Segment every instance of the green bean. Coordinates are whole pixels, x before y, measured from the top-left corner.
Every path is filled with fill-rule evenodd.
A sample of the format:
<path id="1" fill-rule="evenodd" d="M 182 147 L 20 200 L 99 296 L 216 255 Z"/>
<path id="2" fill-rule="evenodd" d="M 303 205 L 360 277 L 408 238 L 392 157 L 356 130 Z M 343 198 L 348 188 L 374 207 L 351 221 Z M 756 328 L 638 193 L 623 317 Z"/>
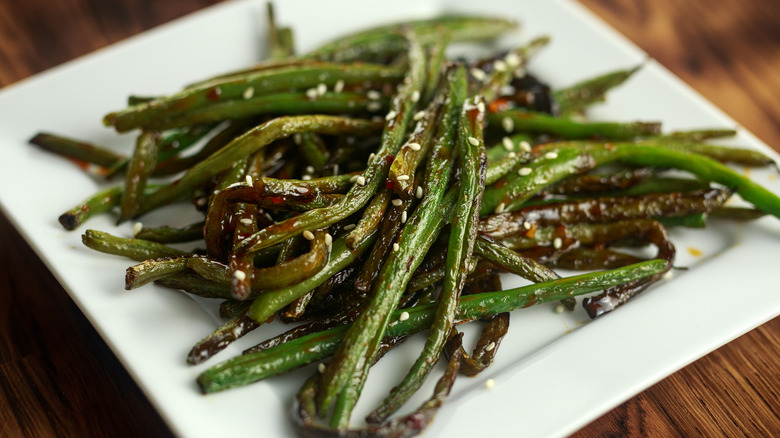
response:
<path id="1" fill-rule="evenodd" d="M 188 270 L 187 262 L 188 256 L 163 258 L 145 260 L 138 264 L 128 268 L 125 277 L 125 289 L 129 290 L 134 289 L 159 279 L 177 274 L 182 272 Z"/>
<path id="2" fill-rule="evenodd" d="M 123 221 L 133 217 L 143 201 L 144 197 L 144 191 L 149 177 L 154 167 L 157 160 L 157 144 L 159 141 L 159 134 L 156 132 L 143 132 L 138 138 L 133 155 L 128 165 L 128 169 L 125 178 L 125 182 L 120 203 L 120 209 L 119 222 Z"/>
<path id="3" fill-rule="evenodd" d="M 188 254 L 187 252 L 172 248 L 159 243 L 137 239 L 122 238 L 103 232 L 95 230 L 86 230 L 82 237 L 82 241 L 84 245 L 94 250 L 109 254 L 124 256 L 137 261 L 141 261 L 158 258 L 183 256 Z"/>
<path id="4" fill-rule="evenodd" d="M 457 316 L 458 321 L 468 321 L 537 304 L 558 301 L 562 299 L 602 290 L 634 280 L 644 278 L 665 271 L 669 264 L 663 260 L 652 260 L 612 270 L 578 275 L 502 291 L 469 295 L 462 297 L 458 305 Z M 211 393 L 255 382 L 325 358 L 335 353 L 342 337 L 348 332 L 349 326 L 339 326 L 324 331 L 301 337 L 275 347 L 230 359 L 207 370 L 198 376 L 198 383 L 204 393 Z M 392 313 L 385 337 L 389 338 L 415 333 L 431 326 L 437 304 L 433 303 L 396 311 Z M 401 321 L 400 315 L 406 312 L 410 317 Z"/>
<path id="5" fill-rule="evenodd" d="M 191 294 L 206 298 L 232 299 L 229 285 L 219 284 L 208 280 L 196 274 L 190 273 L 182 273 L 177 275 L 161 278 L 155 281 L 155 284 L 168 288 L 181 290 Z"/>
<path id="6" fill-rule="evenodd" d="M 774 160 L 761 152 L 749 149 L 728 147 L 717 145 L 694 142 L 682 141 L 667 141 L 651 140 L 646 142 L 647 144 L 670 148 L 676 150 L 689 152 L 703 155 L 724 163 L 733 163 L 753 167 L 760 167 L 776 165 Z"/>
<path id="7" fill-rule="evenodd" d="M 202 221 L 179 228 L 164 226 L 148 228 L 144 226 L 134 237 L 140 239 L 163 243 L 177 243 L 195 241 L 203 238 L 203 230 L 204 222 Z"/>
<path id="8" fill-rule="evenodd" d="M 123 186 L 116 186 L 101 190 L 94 194 L 78 205 L 59 216 L 59 221 L 66 230 L 73 230 L 93 216 L 107 212 L 118 205 L 123 191 Z"/>
<path id="9" fill-rule="evenodd" d="M 226 101 L 252 100 L 255 92 L 261 93 L 265 96 L 291 89 L 304 89 L 322 84 L 330 88 L 338 81 L 349 83 L 362 83 L 366 81 L 396 82 L 403 77 L 403 70 L 378 65 L 362 64 L 354 64 L 346 65 L 322 62 L 317 64 L 267 70 L 251 73 L 239 78 L 233 77 L 213 80 L 185 90 L 172 96 L 159 99 L 137 105 L 122 111 L 105 115 L 104 122 L 107 126 L 114 126 L 119 133 L 141 127 L 148 127 L 172 116 Z"/>
<path id="10" fill-rule="evenodd" d="M 30 139 L 29 143 L 36 145 L 47 151 L 72 159 L 78 162 L 90 163 L 107 168 L 126 158 L 104 147 L 50 133 L 40 132 Z"/>
<path id="11" fill-rule="evenodd" d="M 522 256 L 516 252 L 497 243 L 489 241 L 485 237 L 481 236 L 475 242 L 474 252 L 481 257 L 491 262 L 505 271 L 515 274 L 535 283 L 554 280 L 560 278 L 557 274 L 548 268 L 531 258 Z"/>
<path id="12" fill-rule="evenodd" d="M 614 71 L 580 82 L 566 88 L 554 91 L 553 96 L 558 105 L 558 112 L 561 117 L 570 117 L 580 115 L 592 104 L 604 101 L 607 92 L 623 83 L 635 74 L 642 66 L 641 64 L 633 68 Z"/>
<path id="13" fill-rule="evenodd" d="M 388 205 L 392 196 L 392 192 L 386 188 L 381 188 L 374 196 L 369 204 L 364 211 L 360 220 L 354 229 L 349 234 L 346 240 L 346 244 L 349 249 L 353 249 L 359 246 L 363 240 L 377 230 L 385 214 Z"/>
<path id="14" fill-rule="evenodd" d="M 523 67 L 532 56 L 550 42 L 550 38 L 546 36 L 542 36 L 534 39 L 526 45 L 516 49 L 509 51 L 507 55 L 493 63 L 493 70 L 489 75 L 485 83 L 480 85 L 478 93 L 483 96 L 485 102 L 489 103 L 495 100 L 500 94 L 500 90 L 511 82 L 515 75 L 516 70 Z"/>
<path id="15" fill-rule="evenodd" d="M 294 138 L 305 160 L 316 169 L 323 169 L 330 159 L 331 155 L 320 136 L 312 133 L 304 133 Z"/>
<path id="16" fill-rule="evenodd" d="M 627 123 L 605 122 L 580 122 L 569 119 L 555 117 L 539 113 L 512 109 L 488 115 L 489 124 L 501 125 L 505 118 L 510 120 L 515 132 L 544 133 L 567 139 L 588 139 L 594 137 L 617 140 L 630 140 L 638 137 L 655 135 L 660 132 L 660 122 L 635 122 Z"/>
<path id="17" fill-rule="evenodd" d="M 231 318 L 206 337 L 194 345 L 188 354 L 187 359 L 187 364 L 194 365 L 204 362 L 235 341 L 253 330 L 259 326 L 259 324 L 247 316 L 247 308 Z"/>

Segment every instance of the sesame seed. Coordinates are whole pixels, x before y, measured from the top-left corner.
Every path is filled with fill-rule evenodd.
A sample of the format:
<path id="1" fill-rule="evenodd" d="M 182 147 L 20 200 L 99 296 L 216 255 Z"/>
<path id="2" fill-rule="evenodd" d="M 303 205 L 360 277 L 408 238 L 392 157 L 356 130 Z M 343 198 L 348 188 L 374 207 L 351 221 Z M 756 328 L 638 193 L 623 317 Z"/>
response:
<path id="1" fill-rule="evenodd" d="M 312 165 L 311 167 L 310 165 L 308 166 L 306 166 L 305 171 L 310 174 L 312 174 L 316 171 L 315 170 Z"/>
<path id="2" fill-rule="evenodd" d="M 535 101 L 535 96 L 533 92 L 530 92 L 526 93 L 526 100 L 527 104 L 532 105 Z"/>
<path id="3" fill-rule="evenodd" d="M 415 195 L 417 199 L 421 199 L 423 196 L 424 192 L 422 187 L 420 186 L 419 185 L 416 189 L 416 191 Z"/>
<path id="4" fill-rule="evenodd" d="M 393 246 L 393 251 L 397 251 L 401 248 L 400 247 L 398 243 L 394 243 Z"/>
<path id="5" fill-rule="evenodd" d="M 556 249 L 561 249 L 563 245 L 563 242 L 561 238 L 560 237 L 556 237 L 553 241 L 553 247 Z"/>
<path id="6" fill-rule="evenodd" d="M 485 106 L 484 102 L 480 100 L 477 104 L 477 108 L 481 114 L 485 112 Z"/>
<path id="7" fill-rule="evenodd" d="M 254 87 L 250 86 L 245 89 L 243 93 L 243 98 L 245 99 L 249 99 L 253 97 L 254 93 Z"/>
<path id="8" fill-rule="evenodd" d="M 529 230 L 531 229 L 532 225 L 531 223 L 526 221 L 523 224 L 524 229 Z"/>
<path id="9" fill-rule="evenodd" d="M 509 96 L 514 95 L 516 91 L 515 87 L 514 87 L 510 85 L 506 85 L 502 87 L 501 87 L 499 91 L 501 96 Z"/>
<path id="10" fill-rule="evenodd" d="M 329 247 L 331 247 L 333 242 L 333 237 L 328 233 L 327 232 L 324 238 L 325 242 L 325 244 Z"/>
<path id="11" fill-rule="evenodd" d="M 503 201 L 496 206 L 496 207 L 494 211 L 496 214 L 500 214 L 504 212 L 506 205 Z"/>
<path id="12" fill-rule="evenodd" d="M 518 170 L 518 175 L 522 176 L 526 176 L 531 174 L 532 173 L 532 169 L 528 167 L 523 167 Z"/>
<path id="13" fill-rule="evenodd" d="M 667 271 L 662 277 L 665 280 L 670 280 L 673 278 L 674 274 L 672 270 Z"/>
<path id="14" fill-rule="evenodd" d="M 361 186 L 364 186 L 366 183 L 366 181 L 364 177 L 362 176 L 358 176 L 356 180 L 356 183 Z"/>
<path id="15" fill-rule="evenodd" d="M 134 237 L 138 235 L 142 230 L 143 228 L 143 224 L 140 222 L 136 222 L 133 226 L 132 230 L 132 234 Z"/>
<path id="16" fill-rule="evenodd" d="M 359 175 L 355 175 L 350 178 L 350 182 L 354 183 L 355 181 L 356 183 L 358 176 L 359 178 Z"/>
<path id="17" fill-rule="evenodd" d="M 339 166 L 338 164 L 334 164 L 333 169 L 333 174 L 334 176 L 338 176 L 339 172 Z"/>
<path id="18" fill-rule="evenodd" d="M 410 179 L 410 176 L 406 175 L 400 175 L 395 179 L 398 181 L 405 181 Z"/>
<path id="19" fill-rule="evenodd" d="M 234 279 L 235 278 L 239 281 L 244 281 L 246 278 L 246 274 L 244 271 L 240 270 L 237 270 L 233 272 Z"/>
<path id="20" fill-rule="evenodd" d="M 309 88 L 305 93 L 308 98 L 314 100 L 312 99 L 316 99 L 317 95 L 317 89 L 315 88 Z"/>
<path id="21" fill-rule="evenodd" d="M 300 178 L 304 181 L 310 181 L 312 178 L 312 176 L 310 175 L 304 175 Z"/>
<path id="22" fill-rule="evenodd" d="M 343 228 L 344 231 L 349 231 L 355 229 L 357 225 L 355 224 L 347 224 L 349 225 L 345 225 Z"/>
<path id="23" fill-rule="evenodd" d="M 383 96 L 382 95 L 379 91 L 373 90 L 369 90 L 368 92 L 367 90 L 366 96 L 371 100 L 377 100 L 381 98 Z"/>
<path id="24" fill-rule="evenodd" d="M 323 96 L 327 91 L 327 87 L 326 84 L 322 83 L 321 83 L 317 85 L 316 91 L 319 96 Z"/>
<path id="25" fill-rule="evenodd" d="M 508 53 L 504 60 L 505 60 L 506 64 L 512 67 L 516 67 L 520 65 L 521 61 L 521 59 L 516 53 L 512 52 Z"/>
<path id="26" fill-rule="evenodd" d="M 240 221 L 241 224 L 246 225 L 248 226 L 253 224 L 253 220 L 249 218 L 241 218 Z"/>
<path id="27" fill-rule="evenodd" d="M 414 90 L 411 96 L 412 103 L 413 102 L 418 102 L 420 98 L 420 93 L 418 90 Z"/>
<path id="28" fill-rule="evenodd" d="M 253 179 L 251 175 L 246 175 L 245 179 L 248 186 L 253 186 Z"/>
<path id="29" fill-rule="evenodd" d="M 293 139 L 295 144 L 300 145 L 302 141 L 302 135 L 299 133 L 297 133 L 293 135 Z"/>
<path id="30" fill-rule="evenodd" d="M 559 304 L 556 305 L 554 309 L 555 313 L 559 313 L 557 314 L 563 313 L 565 309 L 564 305 L 559 303 Z"/>
<path id="31" fill-rule="evenodd" d="M 510 138 L 508 137 L 503 137 L 502 142 L 503 147 L 508 151 L 512 151 L 514 148 L 514 144 Z"/>
<path id="32" fill-rule="evenodd" d="M 389 121 L 393 119 L 397 116 L 397 112 L 393 110 L 389 111 L 385 117 L 385 120 Z"/>
<path id="33" fill-rule="evenodd" d="M 521 141 L 519 144 L 521 151 L 526 152 L 530 152 L 531 150 L 531 146 L 529 142 L 527 141 Z"/>
<path id="34" fill-rule="evenodd" d="M 503 72 L 507 70 L 507 63 L 501 60 L 497 60 L 494 64 L 494 68 L 496 71 Z"/>
<path id="35" fill-rule="evenodd" d="M 409 143 L 408 146 L 411 150 L 416 151 L 422 150 L 421 149 L 421 145 L 418 143 Z"/>
<path id="36" fill-rule="evenodd" d="M 346 83 L 342 80 L 339 80 L 335 83 L 334 88 L 334 92 L 339 93 L 340 93 L 343 91 L 345 84 Z"/>
<path id="37" fill-rule="evenodd" d="M 517 156 L 517 155 L 514 151 L 510 151 L 507 155 L 507 157 L 512 158 L 516 158 Z"/>
<path id="38" fill-rule="evenodd" d="M 496 343 L 493 341 L 492 341 L 485 347 L 485 351 L 488 352 L 489 352 L 495 349 Z"/>
<path id="39" fill-rule="evenodd" d="M 275 221 L 271 215 L 267 212 L 265 212 L 265 218 L 270 222 L 275 223 Z"/>
<path id="40" fill-rule="evenodd" d="M 556 159 L 558 156 L 559 155 L 555 152 L 548 152 L 545 154 L 545 158 L 550 159 Z"/>
<path id="41" fill-rule="evenodd" d="M 310 231 L 309 230 L 305 230 L 303 233 L 303 237 L 306 239 L 311 241 L 312 240 L 315 238 L 314 234 Z"/>
<path id="42" fill-rule="evenodd" d="M 324 373 L 326 369 L 326 367 L 324 363 L 320 363 L 318 366 L 318 370 L 320 373 Z"/>
<path id="43" fill-rule="evenodd" d="M 401 222 L 402 224 L 406 222 L 408 217 L 407 218 L 407 213 L 406 211 L 402 211 L 401 218 Z"/>
<path id="44" fill-rule="evenodd" d="M 370 102 L 366 107 L 368 111 L 374 112 L 379 111 L 382 107 L 381 103 L 377 102 Z"/>
<path id="45" fill-rule="evenodd" d="M 501 122 L 502 126 L 506 132 L 511 133 L 509 132 L 513 132 L 514 127 L 514 123 L 512 119 L 508 117 L 504 117 Z"/>
<path id="46" fill-rule="evenodd" d="M 408 312 L 404 311 L 404 313 L 403 311 L 399 317 L 399 321 L 404 321 L 408 320 L 410 316 Z"/>
<path id="47" fill-rule="evenodd" d="M 403 203 L 404 202 L 400 199 L 394 199 L 391 201 L 393 205 L 397 207 L 402 205 Z"/>
<path id="48" fill-rule="evenodd" d="M 519 67 L 515 70 L 514 75 L 514 76 L 518 78 L 522 78 L 526 74 L 525 69 L 521 68 L 523 67 Z"/>
<path id="49" fill-rule="evenodd" d="M 486 73 L 482 70 L 478 68 L 473 68 L 469 71 L 473 77 L 479 81 L 484 81 L 487 77 Z"/>
<path id="50" fill-rule="evenodd" d="M 416 121 L 423 119 L 426 113 L 424 110 L 421 110 L 414 114 L 413 119 Z"/>
<path id="51" fill-rule="evenodd" d="M 494 379 L 487 379 L 485 383 L 485 387 L 489 389 L 493 388 L 495 386 L 495 382 Z"/>
<path id="52" fill-rule="evenodd" d="M 376 154 L 372 152 L 369 156 L 368 159 L 369 162 L 373 160 L 376 156 Z"/>
<path id="53" fill-rule="evenodd" d="M 196 205 L 201 207 L 206 205 L 207 203 L 207 198 L 205 197 L 201 197 L 196 200 Z"/>
<path id="54" fill-rule="evenodd" d="M 479 141 L 477 138 L 470 136 L 469 138 L 468 136 L 468 141 L 471 145 L 475 146 L 479 145 Z"/>

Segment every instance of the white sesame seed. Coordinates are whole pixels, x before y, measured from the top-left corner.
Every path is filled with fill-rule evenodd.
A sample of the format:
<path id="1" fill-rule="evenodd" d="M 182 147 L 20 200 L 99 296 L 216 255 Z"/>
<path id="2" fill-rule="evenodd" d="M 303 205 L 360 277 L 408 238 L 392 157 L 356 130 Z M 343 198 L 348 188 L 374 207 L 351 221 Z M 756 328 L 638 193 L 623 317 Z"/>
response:
<path id="1" fill-rule="evenodd" d="M 253 179 L 251 175 L 246 175 L 245 180 L 248 186 L 253 186 Z"/>
<path id="2" fill-rule="evenodd" d="M 521 141 L 519 144 L 521 151 L 526 152 L 530 152 L 531 150 L 531 146 L 529 142 L 527 141 Z"/>
<path id="3" fill-rule="evenodd" d="M 312 174 L 316 171 L 315 170 L 312 165 L 311 167 L 310 164 L 308 167 L 307 165 L 305 169 L 306 173 Z"/>
<path id="4" fill-rule="evenodd" d="M 402 211 L 401 218 L 401 222 L 402 224 L 406 222 L 408 217 L 406 211 Z"/>
<path id="5" fill-rule="evenodd" d="M 404 321 L 408 320 L 410 316 L 408 312 L 404 311 L 404 313 L 403 311 L 399 317 L 399 321 Z"/>
<path id="6" fill-rule="evenodd" d="M 378 91 L 374 90 L 370 90 L 366 92 L 366 96 L 371 100 L 377 100 L 381 98 L 382 96 L 382 94 Z"/>
<path id="7" fill-rule="evenodd" d="M 309 230 L 305 230 L 303 233 L 303 237 L 306 239 L 311 241 L 312 240 L 315 238 L 314 234 L 310 231 Z"/>
<path id="8" fill-rule="evenodd" d="M 500 214 L 504 212 L 506 205 L 503 201 L 496 206 L 496 207 L 494 211 L 496 214 Z"/>
<path id="9" fill-rule="evenodd" d="M 343 228 L 344 231 L 349 231 L 355 229 L 357 225 L 355 224 L 347 224 L 349 225 L 345 225 Z"/>
<path id="10" fill-rule="evenodd" d="M 249 218 L 241 218 L 240 221 L 241 224 L 246 225 L 248 226 L 253 224 L 253 220 Z"/>
<path id="11" fill-rule="evenodd" d="M 265 218 L 270 222 L 275 223 L 275 222 L 272 216 L 267 212 L 265 212 Z"/>
<path id="12" fill-rule="evenodd" d="M 361 186 L 364 186 L 366 183 L 365 178 L 362 176 L 358 176 L 356 180 L 356 183 Z"/>
<path id="13" fill-rule="evenodd" d="M 196 200 L 196 205 L 201 207 L 206 205 L 207 203 L 207 198 L 205 197 L 201 197 Z"/>
<path id="14" fill-rule="evenodd" d="M 420 97 L 420 93 L 418 90 L 414 90 L 411 96 L 411 100 L 415 103 L 419 101 Z"/>
<path id="15" fill-rule="evenodd" d="M 327 85 L 323 83 L 321 83 L 317 85 L 317 90 L 316 88 L 317 93 L 319 96 L 323 96 L 327 91 Z"/>
<path id="16" fill-rule="evenodd" d="M 475 146 L 479 145 L 479 141 L 477 138 L 470 136 L 469 138 L 468 136 L 468 141 L 471 145 Z"/>
<path id="17" fill-rule="evenodd" d="M 320 373 L 324 373 L 326 369 L 326 367 L 324 363 L 320 363 L 318 366 L 318 370 Z"/>
<path id="18" fill-rule="evenodd" d="M 416 121 L 423 119 L 426 113 L 424 110 L 421 110 L 414 114 L 413 119 Z"/>
<path id="19" fill-rule="evenodd" d="M 522 176 L 526 176 L 531 174 L 532 173 L 532 169 L 528 167 L 523 167 L 518 170 L 518 175 Z"/>
<path id="20" fill-rule="evenodd" d="M 408 145 L 409 149 L 414 150 L 412 151 L 417 151 L 421 150 L 421 145 L 418 143 L 409 143 Z"/>
<path id="21" fill-rule="evenodd" d="M 393 205 L 397 207 L 402 205 L 403 203 L 404 202 L 400 199 L 394 199 L 391 201 Z"/>
<path id="22" fill-rule="evenodd" d="M 393 246 L 393 251 L 397 251 L 401 248 L 400 247 L 398 243 L 394 243 Z"/>
<path id="23" fill-rule="evenodd" d="M 239 281 L 244 281 L 246 278 L 246 274 L 244 271 L 240 270 L 237 270 L 233 272 L 233 276 Z"/>
<path id="24" fill-rule="evenodd" d="M 524 229 L 529 230 L 532 228 L 532 224 L 531 223 L 526 221 L 523 224 Z"/>
<path id="25" fill-rule="evenodd" d="M 293 136 L 294 143 L 298 145 L 300 145 L 302 141 L 302 135 L 299 133 L 295 133 Z"/>
<path id="26" fill-rule="evenodd" d="M 405 181 L 410 179 L 410 176 L 408 175 L 400 175 L 396 177 L 397 181 Z"/>
<path id="27" fill-rule="evenodd" d="M 345 84 L 343 80 L 339 80 L 335 83 L 334 88 L 334 92 L 339 93 L 340 93 L 343 91 Z"/>
<path id="28" fill-rule="evenodd" d="M 317 89 L 315 88 L 309 88 L 305 93 L 308 98 L 314 100 L 312 99 L 316 99 L 317 95 Z"/>
<path id="29" fill-rule="evenodd" d="M 312 179 L 312 176 L 310 175 L 304 175 L 300 178 L 304 181 L 308 181 Z"/>
<path id="30" fill-rule="evenodd" d="M 488 352 L 493 351 L 491 350 L 495 349 L 496 343 L 493 341 L 492 341 L 485 347 L 485 351 Z"/>
<path id="31" fill-rule="evenodd" d="M 338 164 L 334 164 L 333 169 L 333 174 L 334 176 L 338 176 L 339 174 L 339 166 Z"/>
<path id="32" fill-rule="evenodd" d="M 510 133 L 513 132 L 514 127 L 514 123 L 512 119 L 508 117 L 504 117 L 501 122 L 502 126 L 506 132 Z"/>
<path id="33" fill-rule="evenodd" d="M 514 68 L 520 65 L 521 61 L 520 57 L 515 53 L 511 52 L 506 55 L 505 60 L 506 64 Z"/>
<path id="34" fill-rule="evenodd" d="M 555 313 L 559 313 L 557 314 L 563 313 L 565 309 L 564 305 L 559 303 L 559 304 L 556 305 L 554 309 Z"/>
<path id="35" fill-rule="evenodd" d="M 510 138 L 508 137 L 503 137 L 502 142 L 503 147 L 508 151 L 512 151 L 514 148 L 514 144 Z"/>
<path id="36" fill-rule="evenodd" d="M 333 242 L 333 237 L 328 233 L 324 236 L 325 244 L 329 247 L 331 247 Z"/>
<path id="37" fill-rule="evenodd" d="M 497 60 L 494 64 L 494 68 L 496 71 L 503 72 L 507 70 L 507 63 L 501 60 Z"/>
<path id="38" fill-rule="evenodd" d="M 369 156 L 368 159 L 369 162 L 373 160 L 376 156 L 376 154 L 372 152 Z"/>
<path id="39" fill-rule="evenodd" d="M 552 152 L 548 152 L 545 154 L 545 158 L 550 159 L 554 159 L 558 157 L 558 154 L 555 152 L 554 152 L 550 151 Z"/>
<path id="40" fill-rule="evenodd" d="M 389 111 L 385 117 L 385 120 L 389 121 L 393 119 L 397 116 L 397 112 L 393 110 Z"/>
<path id="41" fill-rule="evenodd" d="M 500 95 L 505 96 L 509 96 L 514 95 L 516 91 L 515 87 L 514 87 L 510 85 L 504 85 L 506 86 L 501 87 L 499 91 Z"/>
<path id="42" fill-rule="evenodd" d="M 133 226 L 132 230 L 132 234 L 134 237 L 138 235 L 142 230 L 143 228 L 143 224 L 140 222 L 136 222 Z"/>
<path id="43" fill-rule="evenodd" d="M 507 155 L 507 157 L 512 158 L 516 158 L 517 156 L 517 155 L 514 151 L 510 151 Z"/>
<path id="44" fill-rule="evenodd" d="M 477 104 L 477 108 L 481 114 L 485 112 L 485 105 L 483 101 L 481 99 Z"/>
<path id="45" fill-rule="evenodd" d="M 374 112 L 379 111 L 382 107 L 381 103 L 377 102 L 370 102 L 366 107 L 368 111 Z"/>
<path id="46" fill-rule="evenodd" d="M 421 199 L 423 196 L 424 192 L 422 187 L 420 186 L 419 185 L 416 189 L 416 191 L 415 195 L 417 199 Z"/>
<path id="47" fill-rule="evenodd" d="M 473 68 L 469 71 L 473 77 L 479 81 L 484 81 L 487 77 L 486 73 L 482 70 L 478 68 Z"/>
<path id="48" fill-rule="evenodd" d="M 355 181 L 356 183 L 358 176 L 359 178 L 359 175 L 355 175 L 350 178 L 350 182 L 354 183 Z"/>
<path id="49" fill-rule="evenodd" d="M 250 86 L 245 89 L 243 93 L 243 98 L 246 99 L 250 99 L 253 97 L 254 93 L 254 87 Z"/>
<path id="50" fill-rule="evenodd" d="M 489 379 L 485 381 L 485 387 L 488 389 L 490 389 L 494 387 L 495 386 L 495 382 L 494 379 Z"/>
<path id="51" fill-rule="evenodd" d="M 674 274 L 672 270 L 667 271 L 662 277 L 665 280 L 670 280 L 673 278 Z"/>
<path id="52" fill-rule="evenodd" d="M 522 78 L 526 73 L 524 68 L 520 67 L 519 67 L 515 70 L 514 75 L 514 76 L 518 78 Z"/>
<path id="53" fill-rule="evenodd" d="M 535 101 L 535 96 L 533 92 L 530 92 L 526 93 L 526 100 L 527 104 L 532 105 Z"/>
<path id="54" fill-rule="evenodd" d="M 561 238 L 560 237 L 556 237 L 553 241 L 553 247 L 556 249 L 561 249 L 563 245 L 563 242 Z"/>

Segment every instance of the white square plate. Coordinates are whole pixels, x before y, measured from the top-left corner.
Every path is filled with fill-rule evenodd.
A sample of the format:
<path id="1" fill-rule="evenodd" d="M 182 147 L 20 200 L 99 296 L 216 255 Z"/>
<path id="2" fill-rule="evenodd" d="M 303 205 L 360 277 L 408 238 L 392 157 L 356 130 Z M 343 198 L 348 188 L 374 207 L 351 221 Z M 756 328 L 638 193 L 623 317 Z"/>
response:
<path id="1" fill-rule="evenodd" d="M 289 415 L 293 395 L 311 367 L 281 378 L 210 396 L 201 396 L 193 380 L 201 370 L 239 352 L 244 347 L 279 330 L 277 326 L 260 329 L 204 365 L 189 368 L 184 361 L 189 347 L 219 324 L 212 304 L 195 301 L 184 295 L 150 286 L 131 292 L 123 291 L 123 274 L 130 261 L 89 251 L 80 244 L 80 232 L 89 227 L 129 237 L 131 225 L 114 226 L 108 217 L 96 218 L 74 232 L 64 231 L 56 221 L 58 215 L 99 188 L 94 181 L 66 162 L 27 145 L 27 140 L 40 129 L 128 149 L 134 141 L 130 135 L 118 136 L 100 125 L 103 114 L 123 107 L 126 95 L 170 93 L 189 82 L 255 62 L 264 49 L 262 26 L 265 2 L 237 1 L 218 5 L 8 87 L 0 92 L 0 200 L 5 211 L 115 352 L 177 434 L 184 436 L 288 436 L 293 433 Z M 692 267 L 610 315 L 587 325 L 583 311 L 558 315 L 545 305 L 513 313 L 512 327 L 493 366 L 476 379 L 461 378 L 426 436 L 562 436 L 573 432 L 612 407 L 693 360 L 780 313 L 776 276 L 780 223 L 773 217 L 745 225 L 728 226 L 717 223 L 706 230 L 675 230 L 673 237 L 678 249 L 677 265 Z M 564 1 L 435 1 L 401 0 L 385 2 L 286 0 L 277 4 L 278 20 L 293 27 L 302 52 L 343 33 L 376 24 L 449 12 L 471 12 L 513 17 L 523 23 L 522 33 L 501 40 L 503 45 L 517 45 L 539 34 L 551 34 L 554 43 L 533 60 L 530 70 L 554 86 L 564 86 L 598 73 L 643 62 L 646 56 L 575 3 Z M 666 130 L 737 125 L 651 60 L 631 81 L 610 95 L 608 104 L 595 107 L 591 113 L 596 119 L 662 119 Z M 371 408 L 406 371 L 422 341 L 414 339 L 386 358 L 373 370 L 356 418 Z M 751 171 L 751 178 L 780 194 L 780 182 L 772 171 Z M 733 142 L 778 155 L 743 130 Z M 410 407 L 430 395 L 430 381 Z M 154 214 L 145 221 L 163 223 L 163 214 Z M 488 377 L 497 381 L 493 390 L 484 388 Z"/>

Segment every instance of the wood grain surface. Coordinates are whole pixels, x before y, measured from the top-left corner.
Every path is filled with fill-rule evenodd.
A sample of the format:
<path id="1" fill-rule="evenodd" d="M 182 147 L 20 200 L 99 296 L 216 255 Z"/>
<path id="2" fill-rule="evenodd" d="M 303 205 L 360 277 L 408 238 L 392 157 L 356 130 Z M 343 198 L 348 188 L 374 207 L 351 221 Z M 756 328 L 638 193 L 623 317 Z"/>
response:
<path id="1" fill-rule="evenodd" d="M 4 216 L 0 215 L 0 437 L 171 436 L 171 432 L 80 311 Z M 771 0 L 724 1 L 692 0 L 682 1 L 586 0 L 580 1 L 764 141 L 780 151 L 780 8 Z M 780 436 L 780 318 L 776 318 L 690 365 L 615 408 L 576 433 L 575 437 L 641 436 Z M 152 0 L 0 0 L 0 86 L 6 85 L 216 2 L 201 0 L 156 1 Z"/>

